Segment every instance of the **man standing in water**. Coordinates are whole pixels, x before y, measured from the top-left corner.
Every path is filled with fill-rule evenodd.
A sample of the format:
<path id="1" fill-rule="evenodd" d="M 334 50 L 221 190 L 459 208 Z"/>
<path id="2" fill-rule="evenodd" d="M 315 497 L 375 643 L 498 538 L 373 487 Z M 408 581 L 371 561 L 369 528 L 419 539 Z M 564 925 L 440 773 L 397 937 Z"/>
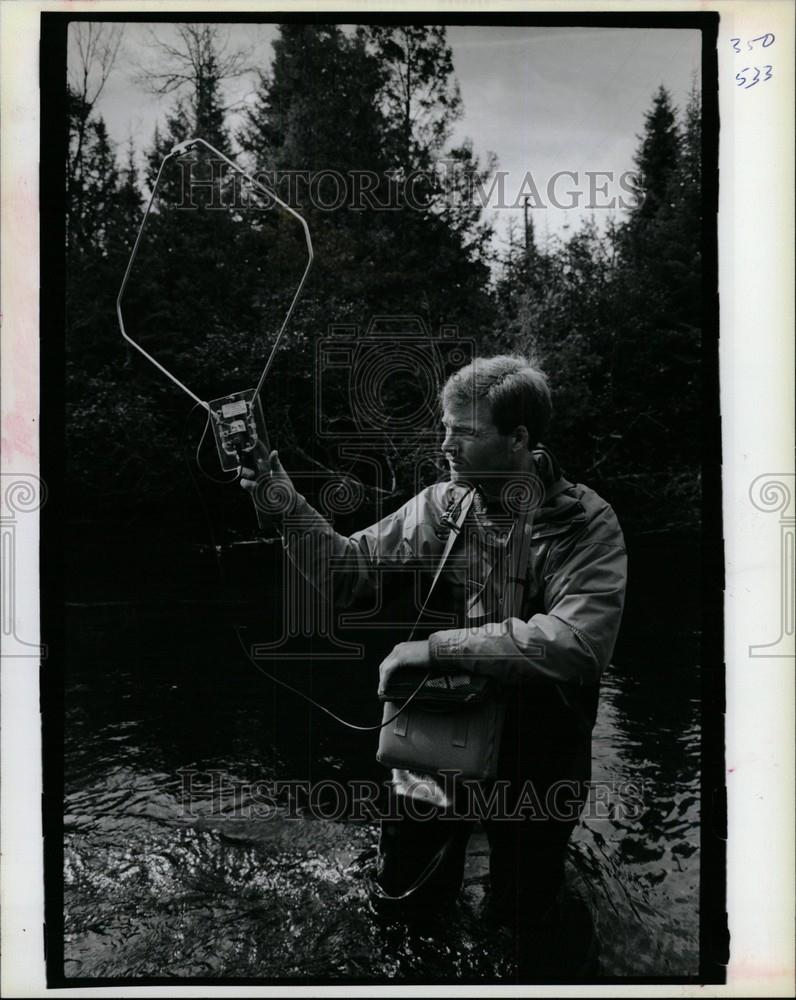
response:
<path id="1" fill-rule="evenodd" d="M 626 576 L 624 539 L 612 508 L 587 487 L 564 480 L 554 457 L 542 446 L 552 410 L 547 378 L 523 357 L 506 355 L 474 361 L 451 376 L 442 390 L 443 451 L 450 467 L 450 480 L 424 489 L 396 512 L 350 537 L 341 536 L 297 493 L 275 452 L 258 454 L 257 469 L 243 469 L 241 484 L 261 507 L 268 505 L 269 486 L 280 495 L 278 506 L 302 530 L 285 535 L 289 556 L 319 584 L 333 564 L 334 600 L 343 606 L 379 589 L 379 571 L 441 558 L 454 509 L 474 487 L 475 497 L 457 543 L 459 557 L 446 563 L 441 580 L 448 608 L 459 612 L 460 628 L 439 630 L 420 640 L 398 643 L 381 665 L 379 690 L 383 694 L 395 672 L 405 668 L 451 674 L 466 672 L 492 678 L 504 693 L 507 705 L 496 775 L 507 792 L 500 811 L 480 816 L 490 843 L 490 909 L 514 931 L 521 979 L 577 975 L 560 916 L 566 847 L 586 799 L 591 770 L 591 732 L 596 716 L 600 677 L 612 655 L 623 610 Z M 377 907 L 424 915 L 454 901 L 461 887 L 467 841 L 474 825 L 473 816 L 451 818 L 453 805 L 443 788 L 404 771 L 393 771 L 394 818 L 382 820 L 374 901 Z M 527 569 L 518 580 L 507 556 L 510 526 L 517 518 L 517 496 L 526 497 L 521 529 L 531 533 Z M 506 604 L 506 591 L 517 586 L 518 603 Z M 520 612 L 505 617 L 502 610 L 512 606 Z"/>

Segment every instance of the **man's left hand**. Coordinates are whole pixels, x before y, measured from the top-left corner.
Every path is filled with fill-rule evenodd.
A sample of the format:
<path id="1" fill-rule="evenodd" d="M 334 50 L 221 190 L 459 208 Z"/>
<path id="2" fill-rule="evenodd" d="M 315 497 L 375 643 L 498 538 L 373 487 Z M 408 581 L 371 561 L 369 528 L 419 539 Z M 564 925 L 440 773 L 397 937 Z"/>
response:
<path id="1" fill-rule="evenodd" d="M 380 676 L 378 692 L 378 697 L 384 697 L 390 680 L 395 671 L 402 668 L 412 668 L 422 670 L 428 670 L 431 666 L 429 646 L 428 640 L 421 640 L 398 643 L 383 661 L 380 666 Z"/>

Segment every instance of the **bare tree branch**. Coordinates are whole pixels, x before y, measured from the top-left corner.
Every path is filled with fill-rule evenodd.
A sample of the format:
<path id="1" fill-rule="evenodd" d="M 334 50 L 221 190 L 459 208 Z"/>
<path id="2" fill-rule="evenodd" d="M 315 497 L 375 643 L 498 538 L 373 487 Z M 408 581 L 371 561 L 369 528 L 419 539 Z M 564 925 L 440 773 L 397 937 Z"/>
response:
<path id="1" fill-rule="evenodd" d="M 67 171 L 68 183 L 76 196 L 78 218 L 82 215 L 83 151 L 89 120 L 115 64 L 124 33 L 124 24 L 85 22 L 75 22 L 72 27 L 77 59 L 68 67 L 68 84 L 76 103 L 74 144 L 71 135 L 67 150 Z"/>
<path id="2" fill-rule="evenodd" d="M 78 58 L 76 66 L 70 67 L 68 75 L 69 83 L 74 93 L 91 112 L 100 96 L 116 61 L 124 32 L 124 24 L 84 22 L 75 22 L 73 29 Z"/>
<path id="3" fill-rule="evenodd" d="M 249 48 L 229 50 L 229 31 L 224 32 L 218 24 L 179 24 L 177 30 L 181 45 L 173 45 L 158 36 L 151 28 L 148 32 L 152 49 L 161 66 L 138 64 L 138 71 L 134 78 L 135 82 L 150 93 L 161 96 L 173 93 L 189 86 L 195 86 L 203 77 L 209 62 L 215 63 L 215 72 L 219 79 L 236 79 L 253 70 L 249 62 L 253 50 Z"/>

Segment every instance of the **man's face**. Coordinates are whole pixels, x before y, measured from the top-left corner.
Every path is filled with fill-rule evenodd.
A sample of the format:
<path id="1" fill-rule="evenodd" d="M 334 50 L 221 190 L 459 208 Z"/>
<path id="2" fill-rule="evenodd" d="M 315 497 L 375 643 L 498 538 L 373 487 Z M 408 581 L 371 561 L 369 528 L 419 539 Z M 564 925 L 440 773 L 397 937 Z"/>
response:
<path id="1" fill-rule="evenodd" d="M 489 401 L 482 399 L 475 404 L 450 402 L 444 406 L 442 420 L 445 433 L 442 449 L 450 467 L 451 481 L 475 483 L 499 480 L 514 469 L 514 460 L 512 446 L 514 440 L 511 435 L 501 435 L 493 422 Z"/>

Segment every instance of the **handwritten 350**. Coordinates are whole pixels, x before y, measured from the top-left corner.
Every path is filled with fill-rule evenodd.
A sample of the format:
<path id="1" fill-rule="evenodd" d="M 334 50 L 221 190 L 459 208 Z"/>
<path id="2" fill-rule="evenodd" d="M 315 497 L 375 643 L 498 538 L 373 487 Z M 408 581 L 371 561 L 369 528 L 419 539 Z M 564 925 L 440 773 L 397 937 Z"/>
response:
<path id="1" fill-rule="evenodd" d="M 765 82 L 773 76 L 773 68 L 771 64 L 766 64 L 760 67 L 756 66 L 746 67 L 736 73 L 735 77 L 737 86 L 748 90 L 759 82 Z M 767 48 L 775 42 L 775 34 L 768 33 L 746 40 L 746 50 L 750 51 L 756 48 Z M 742 38 L 732 37 L 730 42 L 735 53 L 741 53 L 743 42 Z"/>
<path id="2" fill-rule="evenodd" d="M 759 48 L 768 48 L 775 40 L 775 35 L 772 33 L 766 33 L 746 41 L 746 49 L 750 51 L 756 47 L 757 43 L 760 43 Z M 732 37 L 730 41 L 734 51 L 739 54 L 742 50 L 742 38 Z"/>

